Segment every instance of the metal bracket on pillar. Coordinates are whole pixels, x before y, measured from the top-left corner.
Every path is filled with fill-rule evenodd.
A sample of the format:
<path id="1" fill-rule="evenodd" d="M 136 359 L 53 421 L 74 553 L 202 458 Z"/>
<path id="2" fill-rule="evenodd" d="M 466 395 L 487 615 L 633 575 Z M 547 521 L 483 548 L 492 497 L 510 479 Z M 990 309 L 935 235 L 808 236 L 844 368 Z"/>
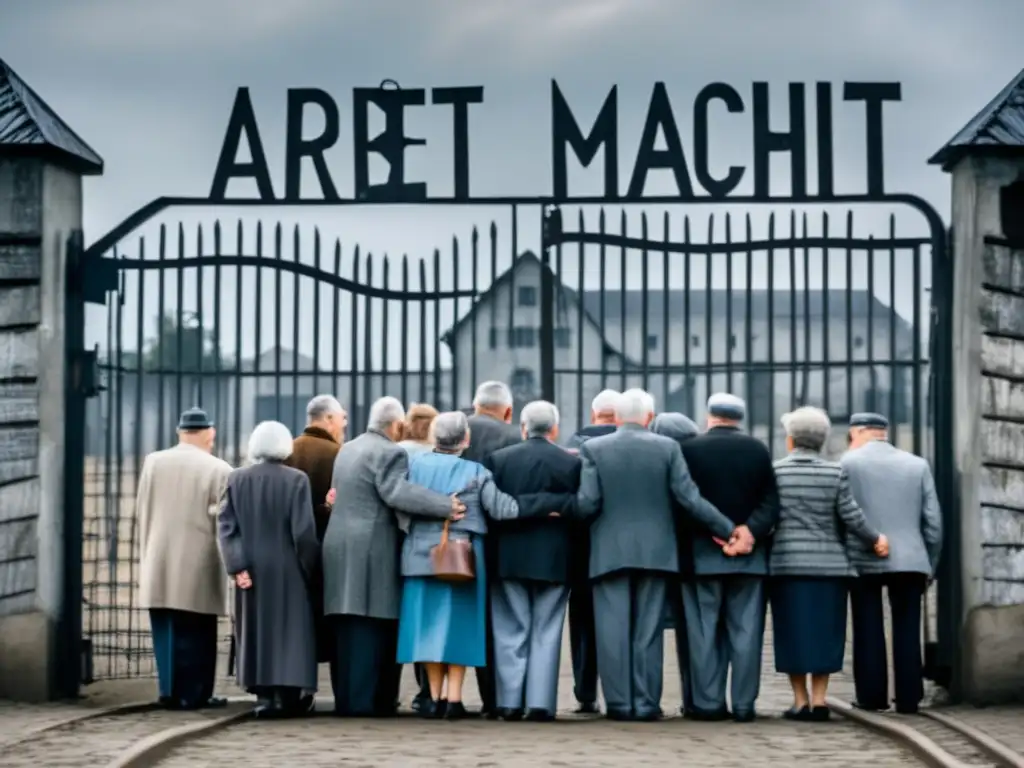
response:
<path id="1" fill-rule="evenodd" d="M 77 394 L 86 399 L 94 398 L 107 389 L 99 363 L 98 345 L 92 349 L 80 350 L 72 362 L 73 385 Z"/>
<path id="2" fill-rule="evenodd" d="M 85 302 L 102 305 L 106 303 L 106 297 L 108 293 L 117 291 L 118 287 L 119 274 L 117 262 L 112 259 L 101 257 L 88 258 L 81 264 L 82 290 L 82 297 Z"/>

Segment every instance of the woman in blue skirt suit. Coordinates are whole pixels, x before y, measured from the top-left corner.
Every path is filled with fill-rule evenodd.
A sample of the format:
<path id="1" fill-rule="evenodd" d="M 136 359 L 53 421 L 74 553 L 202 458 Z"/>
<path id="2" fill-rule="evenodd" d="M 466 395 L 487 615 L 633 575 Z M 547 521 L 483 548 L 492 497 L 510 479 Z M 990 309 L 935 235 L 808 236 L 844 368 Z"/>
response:
<path id="1" fill-rule="evenodd" d="M 840 464 L 820 456 L 832 428 L 826 412 L 816 408 L 802 407 L 783 417 L 789 456 L 774 463 L 781 509 L 770 556 L 770 590 L 776 670 L 789 676 L 794 696 L 793 707 L 784 714 L 789 719 L 824 721 L 831 715 L 825 703 L 829 675 L 842 670 L 846 641 L 848 583 L 857 575 L 847 554 L 846 539 L 856 537 L 871 546 L 877 556 L 888 556 L 888 540 L 871 527 L 852 495 L 848 479 Z M 807 676 L 812 681 L 808 692 Z"/>
<path id="2" fill-rule="evenodd" d="M 466 668 L 486 666 L 486 576 L 483 541 L 488 529 L 487 517 L 500 521 L 545 514 L 562 507 L 564 500 L 560 494 L 537 493 L 514 498 L 498 490 L 489 473 L 482 465 L 459 457 L 469 444 L 470 431 L 467 417 L 462 411 L 438 414 L 431 427 L 434 451 L 421 453 L 410 460 L 409 481 L 446 494 L 457 494 L 466 508 L 465 515 L 450 524 L 449 540 L 470 540 L 475 560 L 475 579 L 465 582 L 449 582 L 435 578 L 430 551 L 440 543 L 445 521 L 438 518 L 411 516 L 402 551 L 403 592 L 399 622 L 398 664 L 420 663 L 426 668 L 431 700 L 420 707 L 420 715 L 429 718 L 461 719 L 467 714 L 461 699 Z"/>

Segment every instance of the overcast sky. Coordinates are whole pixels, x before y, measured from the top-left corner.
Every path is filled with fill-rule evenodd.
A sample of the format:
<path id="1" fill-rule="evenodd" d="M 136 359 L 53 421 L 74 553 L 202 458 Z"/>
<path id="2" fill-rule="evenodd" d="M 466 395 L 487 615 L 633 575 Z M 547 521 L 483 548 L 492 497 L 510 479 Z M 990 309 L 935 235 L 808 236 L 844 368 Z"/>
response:
<path id="1" fill-rule="evenodd" d="M 470 108 L 470 171 L 473 195 L 544 194 L 551 193 L 551 78 L 557 79 L 581 125 L 587 129 L 612 85 L 619 85 L 620 186 L 627 185 L 653 84 L 664 80 L 693 174 L 693 98 L 704 85 L 718 80 L 735 86 L 747 106 L 743 114 L 728 115 L 719 103 L 711 112 L 711 169 L 719 176 L 731 165 L 752 166 L 751 82 L 769 81 L 772 127 L 782 131 L 788 122 L 787 82 L 808 83 L 807 126 L 814 133 L 814 82 L 832 81 L 837 192 L 865 191 L 864 107 L 841 101 L 843 81 L 901 82 L 903 101 L 884 105 L 886 189 L 927 198 L 948 219 L 948 178 L 925 161 L 1021 69 L 1024 4 L 1018 0 L 594 0 L 106 0 L 0 0 L 0 55 L 104 158 L 107 171 L 86 183 L 85 239 L 92 242 L 137 208 L 159 195 L 207 196 L 237 87 L 249 86 L 276 190 L 284 188 L 284 130 L 287 88 L 314 87 L 329 91 L 340 107 L 341 136 L 326 158 L 341 196 L 352 195 L 352 90 L 392 78 L 405 87 L 484 85 L 486 103 Z M 511 249 L 509 211 L 338 208 L 245 210 L 168 211 L 159 222 L 209 223 L 213 218 L 297 222 L 309 238 L 317 225 L 326 238 L 375 251 L 421 256 L 493 218 L 498 223 L 503 254 Z M 406 135 L 427 138 L 427 147 L 407 151 L 407 179 L 428 181 L 433 195 L 452 193 L 451 108 L 432 106 L 407 110 Z M 600 159 L 588 171 L 569 174 L 573 194 L 600 193 Z M 856 211 L 859 234 L 883 235 L 889 210 Z M 517 247 L 537 247 L 536 211 L 521 211 Z M 789 168 L 784 158 L 772 162 L 772 191 L 789 192 Z M 657 171 L 648 180 L 647 193 L 671 194 L 675 188 L 670 172 Z M 684 212 L 695 214 L 704 237 L 708 208 L 672 207 L 677 240 Z M 302 192 L 315 198 L 320 193 L 307 164 Z M 814 192 L 816 142 L 808 143 L 810 191 Z M 231 195 L 253 196 L 254 187 L 235 183 Z M 311 108 L 307 135 L 323 125 Z M 920 219 L 909 216 L 906 227 L 922 234 Z M 742 217 L 748 209 L 735 205 L 719 209 Z M 750 170 L 737 192 L 750 191 Z M 788 220 L 790 209 L 780 205 L 774 210 Z"/>

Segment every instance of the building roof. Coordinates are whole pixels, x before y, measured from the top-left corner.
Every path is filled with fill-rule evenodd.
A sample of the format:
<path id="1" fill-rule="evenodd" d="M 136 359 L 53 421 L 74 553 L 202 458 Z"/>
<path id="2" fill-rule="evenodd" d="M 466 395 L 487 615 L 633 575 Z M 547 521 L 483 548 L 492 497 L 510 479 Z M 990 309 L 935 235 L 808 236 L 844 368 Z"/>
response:
<path id="1" fill-rule="evenodd" d="M 826 310 L 830 321 L 843 322 L 847 316 L 847 301 L 851 317 L 866 318 L 870 315 L 876 323 L 893 315 L 901 328 L 908 328 L 910 323 L 866 289 L 854 289 L 848 292 L 844 289 L 772 290 L 762 288 L 749 290 L 751 315 L 756 319 L 768 319 L 769 299 L 774 320 L 794 317 L 798 320 L 824 318 Z M 602 327 L 604 323 L 621 324 L 624 314 L 628 321 L 642 322 L 645 294 L 643 290 L 618 289 L 584 290 L 581 302 L 577 291 L 561 284 L 556 278 L 555 291 L 561 290 L 568 300 L 582 307 L 585 321 L 592 325 L 603 339 L 606 353 L 625 356 L 612 339 L 607 338 Z M 679 289 L 662 290 L 649 287 L 646 293 L 647 318 L 653 329 L 663 317 L 667 298 L 670 317 L 685 318 L 687 306 L 690 318 L 701 318 L 706 315 L 710 298 L 712 316 L 720 321 L 727 317 L 729 290 L 697 287 L 689 290 Z M 512 266 L 478 296 L 473 305 L 441 338 L 450 347 L 452 338 L 488 298 L 491 293 L 510 280 L 513 272 L 527 262 L 541 263 L 536 255 L 529 251 L 520 255 Z M 739 286 L 731 292 L 731 313 L 734 321 L 740 321 L 747 316 L 747 289 Z"/>
<path id="2" fill-rule="evenodd" d="M 0 59 L 0 151 L 41 155 L 86 175 L 97 175 L 103 172 L 103 161 L 98 154 L 81 139 L 13 70 L 7 63 Z"/>
<path id="3" fill-rule="evenodd" d="M 947 170 L 966 154 L 1024 154 L 1024 69 L 1014 79 L 929 160 L 929 164 L 940 164 Z"/>

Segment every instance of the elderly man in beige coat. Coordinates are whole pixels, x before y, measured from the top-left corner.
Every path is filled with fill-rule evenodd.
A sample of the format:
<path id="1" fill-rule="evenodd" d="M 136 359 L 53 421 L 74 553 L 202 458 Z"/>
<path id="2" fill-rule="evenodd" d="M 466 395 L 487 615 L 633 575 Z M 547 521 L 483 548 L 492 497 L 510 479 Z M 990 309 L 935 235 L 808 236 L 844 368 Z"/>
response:
<path id="1" fill-rule="evenodd" d="M 217 656 L 217 625 L 226 608 L 226 578 L 218 546 L 216 513 L 232 467 L 211 454 L 215 437 L 215 427 L 205 412 L 195 407 L 182 413 L 178 427 L 179 442 L 175 447 L 150 454 L 145 459 L 139 480 L 137 502 L 140 549 L 140 607 L 149 610 L 161 705 L 171 709 L 195 709 L 226 704 L 225 700 L 213 698 Z"/>

